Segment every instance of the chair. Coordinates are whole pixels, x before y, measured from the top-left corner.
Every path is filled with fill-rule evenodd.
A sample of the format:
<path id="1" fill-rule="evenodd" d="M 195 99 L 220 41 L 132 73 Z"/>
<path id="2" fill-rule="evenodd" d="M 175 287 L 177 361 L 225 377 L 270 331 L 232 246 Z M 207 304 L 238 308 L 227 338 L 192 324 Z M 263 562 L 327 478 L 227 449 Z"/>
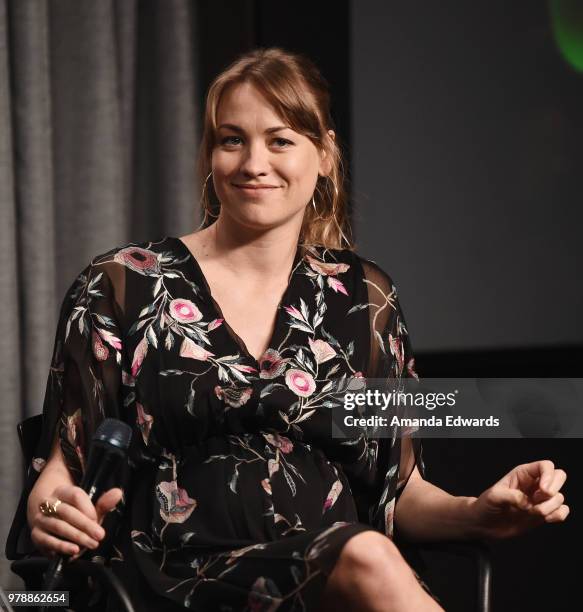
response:
<path id="1" fill-rule="evenodd" d="M 478 540 L 467 540 L 463 541 L 453 540 L 444 540 L 435 542 L 424 542 L 412 544 L 398 545 L 404 557 L 416 571 L 421 572 L 419 565 L 425 566 L 424 562 L 420 560 L 419 553 L 427 552 L 451 555 L 469 560 L 473 565 L 475 580 L 474 584 L 476 612 L 491 612 L 491 588 L 492 578 L 491 555 L 490 550 L 486 544 Z"/>
<path id="2" fill-rule="evenodd" d="M 108 568 L 98 563 L 82 559 L 78 559 L 66 564 L 64 575 L 64 584 L 59 590 L 75 591 L 72 585 L 77 585 L 80 577 L 88 577 L 98 581 L 108 593 L 114 593 L 126 612 L 134 612 L 134 608 L 125 588 L 116 575 Z M 12 571 L 20 576 L 25 582 L 27 590 L 42 590 L 42 577 L 51 561 L 44 557 L 31 557 L 26 559 L 16 560 L 11 565 Z M 96 601 L 94 605 L 95 609 L 100 609 L 101 605 Z"/>
<path id="3" fill-rule="evenodd" d="M 491 604 L 491 589 L 492 573 L 489 549 L 482 541 L 456 541 L 458 540 L 409 544 L 404 545 L 402 552 L 407 561 L 416 569 L 419 562 L 423 563 L 418 553 L 423 551 L 453 554 L 473 561 L 476 578 L 476 612 L 490 612 Z M 65 579 L 89 576 L 95 579 L 110 592 L 115 594 L 127 612 L 133 612 L 132 604 L 126 590 L 115 574 L 101 564 L 81 559 L 66 563 Z M 44 557 L 30 557 L 13 561 L 10 569 L 24 580 L 27 589 L 40 589 L 42 585 L 42 576 L 50 561 Z M 30 465 L 42 427 L 42 414 L 27 418 L 18 424 L 17 430 L 26 466 Z M 17 543 L 14 537 L 26 520 L 26 500 L 21 501 L 14 520 L 14 525 L 6 544 L 6 554 L 9 559 L 16 558 Z"/>

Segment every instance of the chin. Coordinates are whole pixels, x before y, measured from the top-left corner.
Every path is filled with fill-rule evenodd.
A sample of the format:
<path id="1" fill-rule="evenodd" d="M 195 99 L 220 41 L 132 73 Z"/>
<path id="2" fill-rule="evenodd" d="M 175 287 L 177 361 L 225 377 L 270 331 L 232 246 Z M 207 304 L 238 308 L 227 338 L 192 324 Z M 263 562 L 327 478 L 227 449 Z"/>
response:
<path id="1" fill-rule="evenodd" d="M 229 213 L 229 216 L 233 222 L 238 224 L 248 229 L 256 231 L 263 231 L 277 227 L 288 223 L 293 219 L 293 215 L 291 216 L 282 212 L 276 213 L 271 209 L 254 204 L 250 206 L 243 214 L 239 208 L 236 214 Z M 248 204 L 243 204 L 240 206 L 245 206 Z"/>

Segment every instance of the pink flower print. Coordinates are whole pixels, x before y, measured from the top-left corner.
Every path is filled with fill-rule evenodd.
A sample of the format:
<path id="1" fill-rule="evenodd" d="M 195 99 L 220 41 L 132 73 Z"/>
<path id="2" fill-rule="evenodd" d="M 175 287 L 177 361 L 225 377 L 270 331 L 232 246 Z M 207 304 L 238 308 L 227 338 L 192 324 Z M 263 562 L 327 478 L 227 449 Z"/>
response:
<path id="1" fill-rule="evenodd" d="M 302 315 L 298 309 L 293 306 L 286 306 L 284 308 L 288 314 L 290 314 L 292 317 L 302 321 L 304 321 L 304 319 Z"/>
<path id="2" fill-rule="evenodd" d="M 223 323 L 224 319 L 220 318 L 218 318 L 208 323 L 207 330 L 211 331 L 219 327 Z"/>
<path id="3" fill-rule="evenodd" d="M 92 350 L 94 355 L 97 360 L 101 362 L 106 361 L 109 355 L 109 350 L 103 343 L 100 336 L 96 331 L 92 331 Z"/>
<path id="4" fill-rule="evenodd" d="M 224 388 L 218 385 L 214 389 L 215 395 L 226 403 L 230 407 L 238 408 L 245 404 L 250 398 L 253 391 L 253 387 L 246 387 L 242 388 L 230 387 Z"/>
<path id="5" fill-rule="evenodd" d="M 138 402 L 136 402 L 137 412 L 137 423 L 142 435 L 145 445 L 149 444 L 148 443 L 150 433 L 154 419 L 152 415 L 146 413 L 142 405 Z"/>
<path id="6" fill-rule="evenodd" d="M 308 341 L 313 354 L 314 354 L 316 362 L 320 364 L 330 360 L 334 358 L 337 354 L 330 344 L 321 339 L 313 340 L 309 337 Z"/>
<path id="7" fill-rule="evenodd" d="M 329 276 L 327 279 L 327 283 L 329 287 L 333 289 L 336 292 L 340 292 L 348 296 L 348 293 L 343 283 L 336 278 Z"/>
<path id="8" fill-rule="evenodd" d="M 295 369 L 291 368 L 286 372 L 285 379 L 287 386 L 297 395 L 301 397 L 309 397 L 314 391 L 316 387 L 315 381 L 310 374 L 299 369 Z"/>
<path id="9" fill-rule="evenodd" d="M 323 513 L 326 512 L 329 508 L 333 506 L 343 488 L 342 484 L 340 480 L 336 480 L 333 484 L 328 494 L 323 506 Z"/>
<path id="10" fill-rule="evenodd" d="M 328 263 L 319 261 L 309 255 L 306 255 L 311 268 L 319 274 L 330 276 L 335 276 L 341 273 L 346 272 L 350 267 L 350 265 L 345 263 Z"/>
<path id="11" fill-rule="evenodd" d="M 281 594 L 273 580 L 265 577 L 258 577 L 254 583 L 251 590 L 248 595 L 247 608 L 250 612 L 275 612 L 282 602 Z"/>
<path id="12" fill-rule="evenodd" d="M 206 361 L 209 357 L 215 355 L 197 344 L 189 338 L 185 337 L 181 345 L 179 353 L 181 357 L 194 359 L 202 361 Z"/>
<path id="13" fill-rule="evenodd" d="M 118 251 L 114 256 L 115 261 L 143 275 L 150 276 L 159 273 L 159 264 L 156 253 L 139 247 L 128 247 Z"/>
<path id="14" fill-rule="evenodd" d="M 135 386 L 135 378 L 128 372 L 124 370 L 122 370 L 122 384 L 126 386 Z"/>
<path id="15" fill-rule="evenodd" d="M 265 353 L 261 357 L 259 361 L 260 365 L 260 378 L 267 379 L 272 379 L 280 375 L 284 370 L 288 359 L 282 359 L 280 353 L 273 349 L 267 349 Z"/>
<path id="16" fill-rule="evenodd" d="M 398 369 L 398 375 L 400 376 L 403 370 L 404 364 L 404 360 L 403 347 L 401 338 L 397 337 L 393 337 L 392 334 L 389 334 L 389 344 L 392 355 L 396 357 L 397 361 Z"/>
<path id="17" fill-rule="evenodd" d="M 266 478 L 261 481 L 261 484 L 263 488 L 266 492 L 267 494 L 272 495 L 272 490 L 269 478 Z"/>
<path id="18" fill-rule="evenodd" d="M 164 521 L 168 523 L 182 523 L 188 519 L 197 505 L 197 501 L 189 497 L 185 489 L 178 487 L 177 480 L 167 481 L 159 483 L 156 487 L 156 492 L 158 500 L 160 504 L 160 514 Z"/>
<path id="19" fill-rule="evenodd" d="M 246 365 L 240 364 L 233 364 L 231 367 L 239 371 L 246 373 L 252 373 L 258 371 L 254 367 Z"/>
<path id="20" fill-rule="evenodd" d="M 415 370 L 415 358 L 411 357 L 407 363 L 407 370 L 410 376 L 414 378 L 418 381 L 419 377 L 416 371 Z"/>
<path id="21" fill-rule="evenodd" d="M 274 434 L 263 434 L 264 438 L 273 446 L 280 449 L 282 453 L 286 454 L 290 453 L 293 449 L 293 445 L 292 441 L 288 438 L 282 435 L 276 433 Z"/>
<path id="22" fill-rule="evenodd" d="M 97 328 L 97 331 L 103 340 L 103 341 L 107 343 L 114 348 L 120 351 L 122 347 L 122 343 L 120 339 L 112 333 L 107 330 L 101 328 Z"/>
<path id="23" fill-rule="evenodd" d="M 140 369 L 144 359 L 147 353 L 148 347 L 148 343 L 145 336 L 138 344 L 134 352 L 131 370 L 131 374 L 135 379 Z"/>
<path id="24" fill-rule="evenodd" d="M 192 301 L 185 299 L 173 299 L 169 305 L 169 311 L 171 316 L 177 321 L 181 323 L 192 323 L 201 320 L 203 315 L 197 307 Z"/>

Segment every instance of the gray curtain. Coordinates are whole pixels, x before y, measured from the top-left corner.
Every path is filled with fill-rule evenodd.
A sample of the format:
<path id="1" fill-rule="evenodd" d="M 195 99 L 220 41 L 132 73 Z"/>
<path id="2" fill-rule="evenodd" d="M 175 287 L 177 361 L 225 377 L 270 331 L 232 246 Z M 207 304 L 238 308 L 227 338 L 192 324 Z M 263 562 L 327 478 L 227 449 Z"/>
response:
<path id="1" fill-rule="evenodd" d="M 199 188 L 194 172 L 199 135 L 201 94 L 198 79 L 195 3 L 188 0 L 0 0 L 0 304 L 1 371 L 0 452 L 0 531 L 3 547 L 20 491 L 22 464 L 15 424 L 41 411 L 60 302 L 69 284 L 93 256 L 123 243 L 187 234 L 198 225 Z M 9 571 L 9 563 L 1 556 L 0 583 L 4 588 L 20 586 L 20 580 Z"/>

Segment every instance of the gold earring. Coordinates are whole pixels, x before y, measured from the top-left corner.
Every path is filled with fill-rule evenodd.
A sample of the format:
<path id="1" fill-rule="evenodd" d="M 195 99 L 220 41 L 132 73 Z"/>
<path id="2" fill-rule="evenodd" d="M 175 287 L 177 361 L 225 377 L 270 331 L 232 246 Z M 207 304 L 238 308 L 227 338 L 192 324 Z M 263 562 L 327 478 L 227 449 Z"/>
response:
<path id="1" fill-rule="evenodd" d="M 201 203 L 204 211 L 204 217 L 200 227 L 204 225 L 209 217 L 214 218 L 218 218 L 219 215 L 213 215 L 210 211 L 209 207 L 207 205 L 207 201 L 205 201 L 204 196 L 205 190 L 207 186 L 208 180 L 212 174 L 212 170 L 206 178 L 204 182 L 200 200 L 199 205 L 200 207 Z"/>
<path id="2" fill-rule="evenodd" d="M 328 175 L 326 175 L 326 179 L 327 177 L 332 183 L 333 184 L 336 196 L 337 198 L 339 194 L 339 193 L 338 189 L 333 179 Z"/>
<path id="3" fill-rule="evenodd" d="M 327 217 L 322 217 L 318 212 L 315 202 L 314 196 L 312 196 L 312 205 L 315 212 L 318 216 L 313 220 L 315 221 L 319 220 L 323 221 L 327 221 L 331 220 L 334 216 L 334 211 L 333 209 L 332 214 Z"/>

